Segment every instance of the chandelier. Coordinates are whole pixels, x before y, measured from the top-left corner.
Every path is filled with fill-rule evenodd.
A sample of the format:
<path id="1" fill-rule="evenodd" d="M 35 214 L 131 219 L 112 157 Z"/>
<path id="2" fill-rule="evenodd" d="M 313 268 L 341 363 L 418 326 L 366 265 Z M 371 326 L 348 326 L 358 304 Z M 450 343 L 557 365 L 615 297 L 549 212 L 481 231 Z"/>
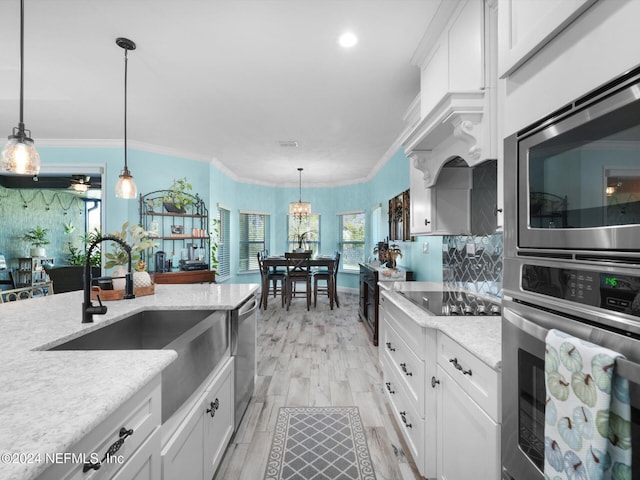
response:
<path id="1" fill-rule="evenodd" d="M 289 205 L 289 215 L 292 215 L 297 218 L 300 219 L 311 214 L 311 204 L 308 202 L 302 202 L 301 197 L 301 175 L 304 168 L 298 168 L 299 174 L 299 198 L 298 202 L 291 202 Z"/>

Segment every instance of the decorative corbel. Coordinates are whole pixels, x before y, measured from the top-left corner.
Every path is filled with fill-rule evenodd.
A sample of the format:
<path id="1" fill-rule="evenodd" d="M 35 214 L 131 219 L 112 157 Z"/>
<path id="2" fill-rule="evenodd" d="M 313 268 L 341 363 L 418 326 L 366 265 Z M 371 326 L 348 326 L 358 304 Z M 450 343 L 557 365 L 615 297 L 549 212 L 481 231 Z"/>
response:
<path id="1" fill-rule="evenodd" d="M 429 162 L 432 157 L 432 150 L 413 150 L 409 155 L 409 157 L 412 162 L 413 167 L 417 169 L 423 173 L 423 178 L 425 189 L 432 185 L 433 180 L 433 176 L 429 168 Z"/>
<path id="2" fill-rule="evenodd" d="M 471 143 L 471 146 L 469 147 L 468 154 L 471 160 L 476 161 L 480 159 L 482 151 L 482 147 L 479 139 L 481 132 L 474 131 L 477 125 L 470 120 L 459 117 L 455 117 L 452 121 L 452 125 L 454 126 L 454 136 L 466 142 Z"/>

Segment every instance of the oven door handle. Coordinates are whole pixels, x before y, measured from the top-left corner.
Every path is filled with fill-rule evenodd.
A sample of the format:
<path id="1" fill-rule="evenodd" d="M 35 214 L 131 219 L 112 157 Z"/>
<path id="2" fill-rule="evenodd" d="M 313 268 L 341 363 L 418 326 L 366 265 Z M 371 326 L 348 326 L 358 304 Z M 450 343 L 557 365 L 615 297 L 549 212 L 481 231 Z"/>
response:
<path id="1" fill-rule="evenodd" d="M 514 326 L 537 339 L 546 343 L 546 337 L 549 330 L 534 323 L 526 319 L 517 313 L 507 308 L 503 309 L 503 318 Z M 616 358 L 616 374 L 635 384 L 640 384 L 640 364 L 630 361 L 625 358 Z M 565 333 L 573 334 L 570 331 Z"/>

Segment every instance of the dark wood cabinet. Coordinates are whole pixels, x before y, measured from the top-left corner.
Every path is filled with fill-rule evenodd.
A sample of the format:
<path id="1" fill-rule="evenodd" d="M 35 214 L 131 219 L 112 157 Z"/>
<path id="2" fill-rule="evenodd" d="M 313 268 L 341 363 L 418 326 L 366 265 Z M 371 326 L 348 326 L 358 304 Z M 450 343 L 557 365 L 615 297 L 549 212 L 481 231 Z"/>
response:
<path id="1" fill-rule="evenodd" d="M 379 318 L 379 288 L 378 284 L 379 278 L 379 272 L 376 267 L 366 264 L 360 263 L 360 267 L 359 290 L 360 294 L 359 303 L 359 314 L 360 320 L 364 323 L 368 330 L 375 346 L 378 346 Z M 398 269 L 406 272 L 405 280 L 409 281 L 413 280 L 413 271 L 400 268 Z"/>

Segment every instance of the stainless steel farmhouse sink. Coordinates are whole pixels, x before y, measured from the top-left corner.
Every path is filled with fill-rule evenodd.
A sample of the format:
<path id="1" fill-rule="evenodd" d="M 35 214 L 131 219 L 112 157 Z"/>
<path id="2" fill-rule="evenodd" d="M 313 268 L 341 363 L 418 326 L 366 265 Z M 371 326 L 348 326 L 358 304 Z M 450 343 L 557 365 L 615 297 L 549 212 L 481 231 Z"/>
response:
<path id="1" fill-rule="evenodd" d="M 113 350 L 166 349 L 175 350 L 179 357 L 162 372 L 162 421 L 167 420 L 213 370 L 224 355 L 229 345 L 227 311 L 195 310 L 150 310 L 140 312 L 48 349 L 52 351 L 89 350 Z"/>

